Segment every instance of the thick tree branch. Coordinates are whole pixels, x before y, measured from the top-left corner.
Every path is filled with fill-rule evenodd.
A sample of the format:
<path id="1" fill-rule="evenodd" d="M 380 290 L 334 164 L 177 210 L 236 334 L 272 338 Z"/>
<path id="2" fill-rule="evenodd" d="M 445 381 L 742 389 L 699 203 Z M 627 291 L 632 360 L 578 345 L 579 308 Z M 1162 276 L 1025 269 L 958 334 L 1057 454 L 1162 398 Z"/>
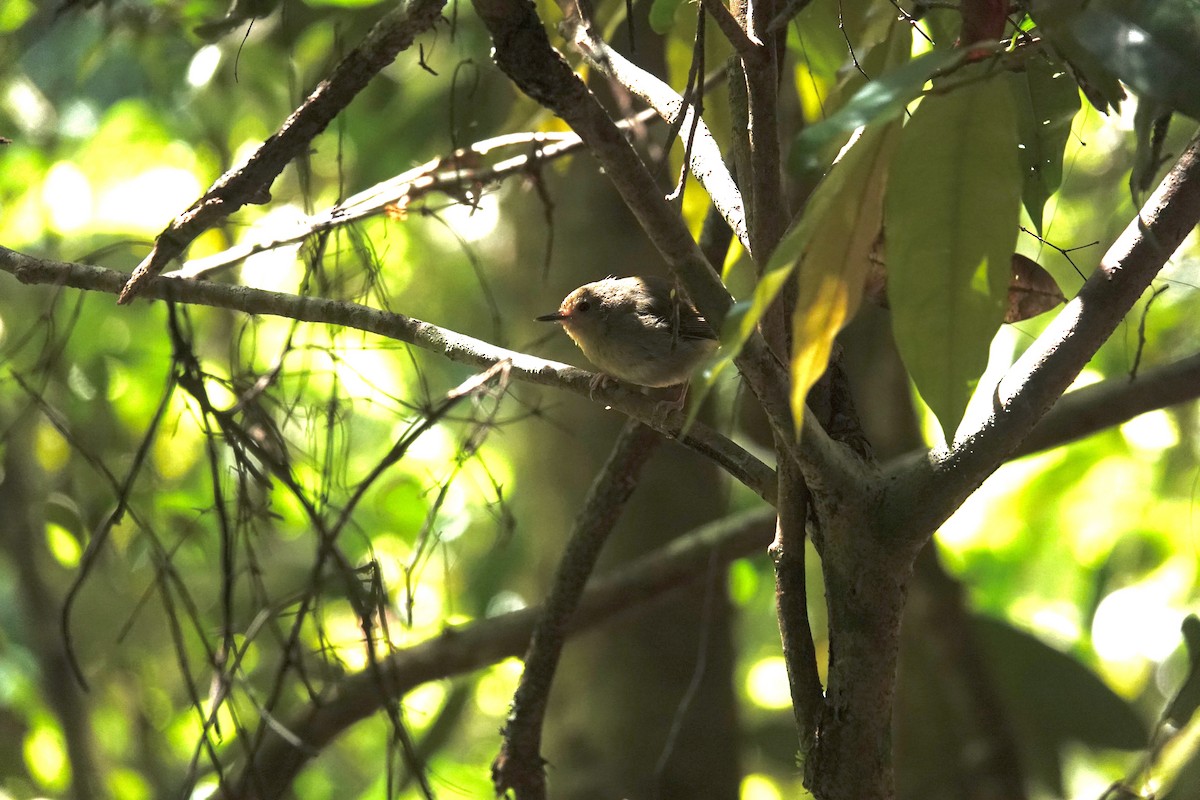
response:
<path id="1" fill-rule="evenodd" d="M 608 459 L 594 480 L 578 516 L 532 636 L 524 660 L 524 670 L 515 693 L 511 712 L 502 732 L 502 746 L 492 766 L 492 778 L 497 797 L 513 791 L 517 800 L 544 800 L 546 793 L 544 761 L 541 755 L 542 730 L 554 676 L 569 630 L 569 625 L 604 545 L 638 484 L 642 468 L 662 441 L 657 433 L 634 420 L 625 425 Z"/>
<path id="2" fill-rule="evenodd" d="M 905 463 L 887 473 L 884 488 L 886 494 L 880 517 L 890 534 L 915 544 L 925 540 L 1019 445 L 1046 411 L 1063 393 L 1095 353 L 1110 336 L 1191 230 L 1200 222 L 1200 136 L 1191 143 L 1142 210 L 1104 256 L 1096 272 L 1003 378 L 994 394 L 992 414 L 977 427 L 964 433 L 950 448 L 934 451 L 918 461 Z"/>
<path id="3" fill-rule="evenodd" d="M 315 703 L 285 727 L 270 731 L 248 767 L 224 789 L 224 800 L 265 800 L 286 795 L 298 771 L 344 731 L 425 682 L 471 672 L 523 652 L 543 607 L 537 606 L 447 629 L 435 638 L 393 654 L 379 663 L 389 693 L 380 692 L 381 681 L 373 669 L 345 676 L 319 703 Z M 770 540 L 774 512 L 769 508 L 734 515 L 702 527 L 613 574 L 596 579 L 585 592 L 568 628 L 576 634 L 671 591 L 703 579 L 714 556 L 723 564 L 761 551 Z M 270 787 L 275 794 L 258 794 L 253 787 Z"/>
<path id="4" fill-rule="evenodd" d="M 1144 370 L 1132 381 L 1122 377 L 1087 386 L 1064 395 L 1038 423 L 1013 454 L 1014 458 L 1069 443 L 1120 424 L 1149 411 L 1168 407 L 1200 398 L 1200 352 L 1171 363 Z"/>
<path id="5" fill-rule="evenodd" d="M 727 472 L 772 504 L 776 493 L 774 471 L 727 438 L 701 423 L 694 423 L 683 432 L 685 416 L 679 411 L 663 416 L 661 404 L 632 387 L 621 386 L 592 391 L 593 374 L 574 367 L 499 347 L 402 314 L 382 311 L 354 303 L 259 290 L 254 288 L 159 276 L 147 282 L 142 296 L 258 314 L 278 316 L 308 322 L 340 325 L 408 343 L 472 367 L 485 368 L 505 359 L 512 363 L 511 377 L 533 383 L 561 388 L 592 399 L 639 420 L 721 465 Z M 0 271 L 10 272 L 24 283 L 58 285 L 117 294 L 126 281 L 126 274 L 94 266 L 37 259 L 0 246 Z"/>
<path id="6" fill-rule="evenodd" d="M 245 204 L 262 202 L 268 197 L 271 184 L 289 163 L 308 148 L 310 144 L 376 75 L 414 42 L 416 36 L 431 29 L 440 17 L 445 0 L 408 0 L 386 14 L 355 49 L 351 51 L 288 118 L 274 135 L 267 139 L 249 159 L 221 176 L 204 195 L 172 222 L 158 237 L 152 250 L 133 272 L 118 298 L 118 303 L 128 303 L 143 289 L 146 279 L 157 275 L 199 235 Z"/>
<path id="7" fill-rule="evenodd" d="M 1147 412 L 1166 408 L 1200 398 L 1200 352 L 1170 363 L 1143 370 L 1133 382 L 1126 378 L 1114 378 L 1066 393 L 1037 424 L 1011 455 L 1010 460 L 1065 445 L 1121 424 Z M 926 458 L 927 451 L 923 449 L 900 456 L 895 463 L 893 470 Z"/>

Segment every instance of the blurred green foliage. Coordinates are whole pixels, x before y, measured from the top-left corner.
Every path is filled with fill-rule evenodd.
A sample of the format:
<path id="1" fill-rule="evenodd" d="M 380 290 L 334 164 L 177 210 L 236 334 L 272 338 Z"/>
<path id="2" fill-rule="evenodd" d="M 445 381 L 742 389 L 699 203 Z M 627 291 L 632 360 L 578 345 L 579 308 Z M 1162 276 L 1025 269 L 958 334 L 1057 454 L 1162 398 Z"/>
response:
<path id="1" fill-rule="evenodd" d="M 216 763 L 233 764 L 290 658 L 305 665 L 272 702 L 282 718 L 369 661 L 352 595 L 332 566 L 313 574 L 318 538 L 300 497 L 332 517 L 390 446 L 471 371 L 374 336 L 213 309 L 179 309 L 214 403 L 268 441 L 285 441 L 297 492 L 240 464 L 194 397 L 164 390 L 175 367 L 163 303 L 117 308 L 110 297 L 18 283 L 0 276 L 0 419 L 6 475 L 27 473 L 26 538 L 0 540 L 0 742 L 0 794 L 12 798 L 70 794 L 138 800 L 212 790 Z M 132 269 L 156 233 L 275 129 L 390 4 L 361 0 L 248 3 L 211 0 L 111 0 L 51 3 L 10 0 L 0 5 L 0 133 L 14 141 L 0 150 L 0 245 L 35 255 Z M 1170 659 L 1185 612 L 1198 610 L 1196 498 L 1200 422 L 1194 402 L 1001 469 L 942 530 L 938 544 L 950 571 L 968 587 L 969 606 L 1004 649 L 990 663 L 1023 730 L 1042 730 L 1045 789 L 1089 797 L 1132 768 L 1137 755 L 1097 748 L 1138 747 L 1129 732 L 1154 721 L 1184 676 Z M 378 577 L 390 641 L 377 654 L 425 640 L 450 625 L 537 602 L 579 496 L 574 453 L 597 410 L 520 386 L 505 399 L 468 403 L 428 433 L 365 494 L 339 544 L 363 585 Z M 612 192 L 586 165 L 544 167 L 555 207 L 543 209 L 533 179 L 468 190 L 482 197 L 476 210 L 445 194 L 425 198 L 402 219 L 380 217 L 213 277 L 286 291 L 308 290 L 396 310 L 514 348 L 572 358 L 530 320 L 557 302 L 571 276 L 541 271 L 550 218 L 556 234 L 550 263 L 621 273 L 639 270 L 602 252 L 589 216 Z M 252 231 L 288 221 L 474 141 L 507 132 L 559 129 L 562 124 L 518 95 L 488 60 L 489 41 L 466 5 L 451 6 L 440 28 L 386 69 L 274 184 L 270 204 L 248 207 L 194 243 L 190 258 L 214 254 Z M 1017 247 L 1047 267 L 1070 297 L 1134 210 L 1124 186 L 1137 147 L 1129 115 L 1106 117 L 1084 105 L 1067 136 L 1060 183 L 1034 226 L 1063 251 L 1023 235 Z M 770 562 L 759 557 L 729 567 L 739 657 L 732 679 L 741 701 L 743 797 L 793 796 L 800 790 L 790 709 L 778 707 L 779 659 Z M 444 796 L 489 797 L 487 769 L 520 667 L 512 659 L 470 676 L 432 683 L 404 699 L 404 719 L 428 758 L 431 781 Z M 814 0 L 790 29 L 789 109 L 808 123 L 828 116 L 863 86 L 847 67 L 846 37 L 883 70 L 892 6 L 841 12 L 835 0 Z M 1194 243 L 1161 277 L 1167 293 L 1141 307 L 1089 367 L 1085 380 L 1118 377 L 1190 353 L 1200 338 L 1194 300 L 1200 274 Z M 349 729 L 302 773 L 294 789 L 300 798 L 418 797 L 383 714 Z M 687 75 L 692 12 L 658 3 L 634 6 L 641 27 L 654 7 L 671 13 L 653 24 L 669 38 L 654 53 L 673 80 Z M 70 643 L 92 688 L 85 696 L 64 664 L 58 611 L 85 562 L 90 567 L 73 606 Z M 992 369 L 1007 365 L 1046 323 L 1040 318 L 1006 328 L 992 345 Z M 214 668 L 231 644 L 239 656 L 233 687 L 211 724 Z M 98 541 L 143 442 L 148 458 L 128 494 L 128 512 Z M 922 776 L 937 764 L 937 748 L 901 747 L 901 775 Z M 730 111 L 722 93 L 705 113 L 724 142 Z M 559 484 L 528 478 L 530 462 L 548 460 L 563 473 Z M 684 213 L 697 229 L 706 207 L 700 192 L 689 188 Z M 302 595 L 307 602 L 294 653 L 283 652 Z M 89 795 L 74 780 L 86 765 L 101 781 Z M 611 1 L 597 11 L 615 27 L 625 4 Z M 733 391 L 715 394 L 719 417 L 730 419 Z M 821 604 L 812 603 L 819 650 L 826 647 Z M 755 502 L 742 488 L 729 488 L 730 507 Z M 821 598 L 820 574 L 811 553 L 810 593 Z M 1002 627 L 996 619 L 1043 638 L 1057 650 Z M 1178 153 L 1187 131 L 1175 130 L 1165 150 Z M 279 368 L 266 393 L 250 387 Z M 922 64 L 955 60 L 936 49 Z M 917 91 L 909 73 L 897 91 Z M 611 234 L 614 248 L 635 233 Z M 873 401 L 906 405 L 907 395 Z"/>

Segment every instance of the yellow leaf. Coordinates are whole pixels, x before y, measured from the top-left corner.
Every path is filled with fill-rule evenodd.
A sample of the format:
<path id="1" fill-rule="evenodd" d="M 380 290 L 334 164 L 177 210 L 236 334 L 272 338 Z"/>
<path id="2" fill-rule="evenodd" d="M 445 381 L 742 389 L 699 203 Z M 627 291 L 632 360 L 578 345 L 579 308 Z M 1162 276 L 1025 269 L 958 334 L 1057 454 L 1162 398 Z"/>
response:
<path id="1" fill-rule="evenodd" d="M 798 292 L 793 315 L 793 349 L 791 363 L 792 391 L 791 402 L 798 436 L 808 392 L 827 367 L 835 337 L 858 309 L 870 262 L 869 256 L 881 231 L 886 179 L 900 128 L 896 121 L 879 126 L 868 126 L 849 146 L 834 169 L 843 171 L 843 180 L 831 183 L 838 192 L 819 209 L 821 215 L 798 265 Z"/>

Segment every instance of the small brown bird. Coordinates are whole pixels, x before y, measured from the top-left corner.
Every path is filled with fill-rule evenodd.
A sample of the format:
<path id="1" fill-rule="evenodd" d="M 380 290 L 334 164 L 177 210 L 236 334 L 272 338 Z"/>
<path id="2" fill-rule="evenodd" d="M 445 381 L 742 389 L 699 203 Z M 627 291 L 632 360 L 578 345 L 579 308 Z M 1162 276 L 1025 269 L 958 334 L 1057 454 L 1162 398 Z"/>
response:
<path id="1" fill-rule="evenodd" d="M 671 281 L 658 277 L 608 278 L 579 287 L 563 300 L 557 312 L 537 317 L 539 321 L 558 321 L 591 362 L 606 374 L 631 383 L 649 387 L 662 387 L 687 383 L 693 371 L 718 347 L 717 338 L 705 319 Z"/>

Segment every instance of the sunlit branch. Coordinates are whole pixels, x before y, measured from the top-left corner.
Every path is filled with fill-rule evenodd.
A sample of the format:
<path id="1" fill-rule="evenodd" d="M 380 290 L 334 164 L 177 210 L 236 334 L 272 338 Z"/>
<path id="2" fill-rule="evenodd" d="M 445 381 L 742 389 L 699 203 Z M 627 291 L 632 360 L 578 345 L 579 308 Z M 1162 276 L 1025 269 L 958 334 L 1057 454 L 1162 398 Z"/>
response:
<path id="1" fill-rule="evenodd" d="M 680 125 L 680 130 L 694 130 L 690 164 L 691 171 L 708 193 L 714 205 L 747 251 L 752 250 L 741 194 L 726 165 L 719 146 L 704 121 L 697 118 L 695 108 L 666 83 L 626 59 L 610 47 L 584 21 L 575 21 L 572 44 L 595 66 L 647 103 L 667 122 Z"/>
<path id="2" fill-rule="evenodd" d="M 1095 273 L 1002 379 L 994 394 L 992 413 L 981 424 L 958 437 L 953 445 L 893 469 L 886 481 L 885 518 L 891 520 L 898 535 L 925 538 L 1018 447 L 1041 417 L 1064 392 L 1103 343 L 1107 340 L 1188 234 L 1200 223 L 1200 136 L 1192 142 L 1141 211 L 1105 255 Z"/>
<path id="3" fill-rule="evenodd" d="M 1200 353 L 1144 370 L 1132 381 L 1125 377 L 1113 378 L 1066 393 L 1035 426 L 1009 458 L 1013 459 L 1062 446 L 1119 425 L 1147 412 L 1166 408 L 1200 398 Z M 924 459 L 925 451 L 901 455 L 899 463 Z"/>
<path id="4" fill-rule="evenodd" d="M 391 695 L 381 695 L 379 679 L 372 669 L 349 675 L 333 686 L 321 703 L 314 705 L 290 723 L 270 732 L 240 777 L 215 796 L 230 800 L 262 800 L 286 795 L 300 770 L 349 727 L 379 711 L 383 706 L 429 681 L 468 673 L 523 653 L 542 608 L 537 606 L 447 629 L 436 637 L 397 652 L 379 662 Z M 609 576 L 596 579 L 584 593 L 569 628 L 573 634 L 604 622 L 627 609 L 637 608 L 667 592 L 705 578 L 712 558 L 724 563 L 762 551 L 770 541 L 775 512 L 766 508 L 739 514 L 705 525 Z M 274 794 L 256 793 L 257 787 L 269 787 Z"/>
<path id="5" fill-rule="evenodd" d="M 353 303 L 159 275 L 147 283 L 142 296 L 316 323 L 331 324 L 369 332 L 440 354 L 449 360 L 484 369 L 506 359 L 512 363 L 511 378 L 574 392 L 641 421 L 708 458 L 771 504 L 775 495 L 775 471 L 723 435 L 700 423 L 694 423 L 683 432 L 685 417 L 679 410 L 663 415 L 660 403 L 633 387 L 619 386 L 608 389 L 592 389 L 593 374 L 564 364 L 504 348 L 401 314 L 388 312 Z M 100 267 L 39 259 L 0 247 L 0 270 L 11 273 L 24 283 L 58 285 L 117 294 L 129 275 Z"/>
<path id="6" fill-rule="evenodd" d="M 1063 445 L 1125 422 L 1143 413 L 1168 407 L 1200 398 L 1200 354 L 1194 354 L 1177 361 L 1145 370 L 1132 381 L 1124 377 L 1114 378 L 1073 391 L 1063 396 L 1032 430 L 1012 456 L 1017 457 Z"/>
<path id="7" fill-rule="evenodd" d="M 127 303 L 141 292 L 148 279 L 158 274 L 199 235 L 245 204 L 264 202 L 275 179 L 292 160 L 303 153 L 310 144 L 377 74 L 414 43 L 416 37 L 432 28 L 439 19 L 446 0 L 414 0 L 398 5 L 377 22 L 361 43 L 346 55 L 333 71 L 256 151 L 247 161 L 227 171 L 190 207 L 179 215 L 157 238 L 151 251 L 136 268 L 118 297 L 118 303 Z"/>
<path id="8" fill-rule="evenodd" d="M 256 235 L 252 232 L 236 245 L 213 255 L 188 261 L 179 269 L 164 274 L 192 278 L 211 275 L 256 254 L 300 242 L 313 235 L 384 213 L 390 205 L 402 210 L 412 203 L 434 192 L 475 196 L 480 188 L 528 171 L 543 163 L 580 149 L 583 144 L 574 133 L 532 133 L 509 134 L 484 140 L 425 163 L 371 187 L 329 208 L 293 221 L 287 231 Z M 500 148 L 522 148 L 528 152 L 501 160 L 491 165 L 478 165 L 478 158 Z M 648 111 L 633 119 L 653 117 Z"/>

